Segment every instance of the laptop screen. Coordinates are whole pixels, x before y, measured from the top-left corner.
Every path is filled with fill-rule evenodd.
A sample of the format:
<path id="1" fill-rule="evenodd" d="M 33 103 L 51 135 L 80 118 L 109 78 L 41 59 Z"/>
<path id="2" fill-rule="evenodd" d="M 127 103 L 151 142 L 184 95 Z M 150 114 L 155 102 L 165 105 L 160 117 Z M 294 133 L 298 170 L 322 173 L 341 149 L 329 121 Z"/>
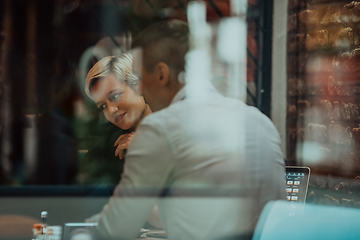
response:
<path id="1" fill-rule="evenodd" d="M 292 202 L 305 203 L 307 192 L 309 180 L 310 172 L 310 168 L 306 167 L 302 167 L 288 166 L 290 167 L 286 167 L 286 186 L 287 200 Z"/>

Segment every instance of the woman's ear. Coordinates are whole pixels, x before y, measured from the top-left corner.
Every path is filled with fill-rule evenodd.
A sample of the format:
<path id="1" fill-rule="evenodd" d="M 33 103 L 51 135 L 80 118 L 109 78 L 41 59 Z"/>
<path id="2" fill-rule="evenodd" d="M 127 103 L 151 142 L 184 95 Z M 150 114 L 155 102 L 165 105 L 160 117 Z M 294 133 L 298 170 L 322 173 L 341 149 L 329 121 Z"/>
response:
<path id="1" fill-rule="evenodd" d="M 169 83 L 170 79 L 170 69 L 168 65 L 162 62 L 161 62 L 156 65 L 157 76 L 157 80 L 158 82 L 161 86 L 165 86 Z"/>

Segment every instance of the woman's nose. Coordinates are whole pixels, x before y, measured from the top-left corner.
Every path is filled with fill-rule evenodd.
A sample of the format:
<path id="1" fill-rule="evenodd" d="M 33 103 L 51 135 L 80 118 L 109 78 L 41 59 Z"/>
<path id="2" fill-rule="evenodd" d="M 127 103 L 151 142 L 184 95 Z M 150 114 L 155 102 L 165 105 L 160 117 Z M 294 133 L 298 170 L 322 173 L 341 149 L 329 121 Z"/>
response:
<path id="1" fill-rule="evenodd" d="M 110 113 L 116 113 L 114 112 L 118 111 L 118 107 L 115 105 L 112 105 L 108 106 L 108 108 Z"/>

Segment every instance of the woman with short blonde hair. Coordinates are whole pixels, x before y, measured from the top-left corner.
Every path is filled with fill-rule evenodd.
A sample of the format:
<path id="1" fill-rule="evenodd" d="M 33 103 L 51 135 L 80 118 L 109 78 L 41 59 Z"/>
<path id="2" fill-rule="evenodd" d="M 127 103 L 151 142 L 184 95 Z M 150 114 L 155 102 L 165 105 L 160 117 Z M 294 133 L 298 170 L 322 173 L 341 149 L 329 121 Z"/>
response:
<path id="1" fill-rule="evenodd" d="M 137 125 L 146 116 L 151 113 L 149 106 L 145 102 L 144 98 L 137 93 L 138 78 L 132 72 L 132 54 L 125 54 L 120 57 L 111 56 L 103 58 L 92 67 L 87 76 L 85 81 L 85 92 L 96 104 L 99 109 L 103 112 L 108 121 L 124 130 L 130 130 L 131 133 L 121 135 L 115 143 L 116 149 L 115 154 L 122 158 L 123 156 L 123 149 L 127 149 Z"/>

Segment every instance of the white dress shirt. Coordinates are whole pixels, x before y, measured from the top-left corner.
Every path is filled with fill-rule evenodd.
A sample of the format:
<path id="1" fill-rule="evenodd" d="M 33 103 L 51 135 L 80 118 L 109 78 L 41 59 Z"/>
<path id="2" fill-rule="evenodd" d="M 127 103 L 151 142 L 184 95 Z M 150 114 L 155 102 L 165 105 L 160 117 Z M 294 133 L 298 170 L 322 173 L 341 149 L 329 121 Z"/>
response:
<path id="1" fill-rule="evenodd" d="M 127 153 L 122 179 L 116 188 L 113 196 L 100 215 L 99 230 L 105 237 L 125 238 L 134 239 L 145 222 L 154 205 L 158 204 L 161 219 L 169 239 L 221 239 L 225 237 L 252 233 L 263 206 L 270 200 L 285 199 L 285 167 L 278 133 L 271 121 L 257 109 L 249 106 L 238 100 L 224 97 L 211 86 L 204 87 L 201 91 L 186 85 L 174 98 L 170 106 L 146 117 L 139 125 Z"/>

